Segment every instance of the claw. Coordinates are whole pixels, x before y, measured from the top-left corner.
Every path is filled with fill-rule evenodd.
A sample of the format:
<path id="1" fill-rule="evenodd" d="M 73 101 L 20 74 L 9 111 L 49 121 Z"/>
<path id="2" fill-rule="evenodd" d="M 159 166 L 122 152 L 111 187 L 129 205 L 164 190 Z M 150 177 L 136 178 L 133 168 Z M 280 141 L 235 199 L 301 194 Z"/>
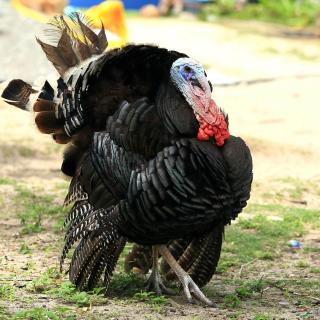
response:
<path id="1" fill-rule="evenodd" d="M 155 272 L 152 272 L 148 280 L 147 279 L 146 290 L 147 291 L 155 292 L 158 296 L 165 294 L 166 295 L 174 295 L 176 294 L 174 290 L 171 289 L 166 287 L 163 282 L 159 273 Z"/>
<path id="2" fill-rule="evenodd" d="M 176 274 L 182 285 L 183 290 L 187 300 L 189 303 L 193 303 L 192 296 L 197 300 L 211 307 L 216 307 L 216 304 L 205 296 L 189 275 L 185 272 L 177 262 L 168 249 L 164 245 L 159 245 L 158 248 L 162 256 L 167 262 Z"/>
<path id="3" fill-rule="evenodd" d="M 205 296 L 203 293 L 188 274 L 185 274 L 180 281 L 181 281 L 184 293 L 189 303 L 193 303 L 192 295 L 196 300 L 197 300 L 204 303 L 205 304 L 212 307 L 216 307 L 216 304 Z"/>
<path id="4" fill-rule="evenodd" d="M 158 250 L 154 245 L 152 248 L 152 252 L 153 262 L 152 271 L 146 285 L 146 291 L 149 291 L 154 292 L 159 296 L 163 294 L 170 295 L 175 295 L 176 293 L 172 290 L 166 287 L 163 282 L 161 276 L 159 272 L 158 263 Z"/>

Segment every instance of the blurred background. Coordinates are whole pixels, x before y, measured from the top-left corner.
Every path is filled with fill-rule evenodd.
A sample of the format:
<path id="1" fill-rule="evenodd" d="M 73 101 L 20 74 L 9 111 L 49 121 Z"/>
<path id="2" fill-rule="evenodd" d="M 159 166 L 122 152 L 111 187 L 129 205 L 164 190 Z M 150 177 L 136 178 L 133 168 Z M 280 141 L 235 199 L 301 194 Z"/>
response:
<path id="1" fill-rule="evenodd" d="M 148 311 L 152 319 L 172 318 L 177 319 L 212 319 L 316 319 L 320 319 L 320 210 L 320 0 L 286 0 L 272 1 L 218 0 L 214 1 L 178 0 L 111 0 L 102 2 L 98 0 L 0 0 L 0 82 L 14 78 L 21 78 L 31 83 L 54 72 L 35 40 L 35 36 L 41 34 L 45 23 L 52 15 L 81 10 L 99 27 L 101 20 L 106 28 L 111 48 L 131 43 L 151 43 L 186 53 L 203 64 L 213 84 L 213 99 L 229 114 L 231 134 L 243 137 L 251 148 L 254 160 L 254 183 L 250 204 L 237 222 L 227 230 L 224 247 L 217 274 L 207 289 L 208 295 L 219 302 L 219 310 L 214 312 L 194 306 L 174 305 L 171 316 L 167 305 L 160 310 L 141 303 L 131 295 L 133 302 L 125 307 L 112 299 L 110 303 L 116 319 L 143 319 Z M 31 319 L 27 312 L 39 313 L 39 319 L 48 319 L 47 307 L 59 318 L 64 319 L 57 307 L 71 301 L 68 311 L 76 319 L 109 316 L 111 311 L 98 305 L 87 309 L 93 298 L 89 294 L 83 305 L 65 296 L 59 298 L 48 291 L 59 289 L 66 279 L 47 268 L 56 266 L 63 235 L 62 227 L 65 214 L 60 208 L 69 183 L 59 173 L 62 149 L 53 143 L 50 138 L 39 134 L 34 127 L 30 115 L 0 102 L 0 242 L 0 320 L 21 314 L 21 319 Z M 291 240 L 299 241 L 294 247 Z M 69 296 L 75 293 L 70 289 Z"/>

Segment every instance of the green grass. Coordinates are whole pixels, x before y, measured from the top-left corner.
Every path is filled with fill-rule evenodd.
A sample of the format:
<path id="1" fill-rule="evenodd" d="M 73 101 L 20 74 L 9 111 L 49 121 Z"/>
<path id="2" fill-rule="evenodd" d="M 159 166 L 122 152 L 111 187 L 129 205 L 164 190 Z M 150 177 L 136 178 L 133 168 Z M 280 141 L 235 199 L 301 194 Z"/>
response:
<path id="1" fill-rule="evenodd" d="M 71 282 L 67 281 L 66 282 L 62 282 L 59 286 L 48 291 L 47 292 L 50 296 L 59 299 L 60 301 L 75 304 L 80 307 L 92 305 L 97 304 L 105 303 L 105 299 L 101 293 L 104 291 L 99 288 L 90 292 L 79 291 Z"/>
<path id="2" fill-rule="evenodd" d="M 128 273 L 120 272 L 114 274 L 108 290 L 108 294 L 117 296 L 126 297 L 132 297 L 143 290 L 145 286 L 145 278 L 137 274 L 132 273 Z"/>
<path id="3" fill-rule="evenodd" d="M 30 309 L 17 312 L 17 313 L 9 318 L 9 319 L 16 320 L 46 320 L 44 319 L 53 320 L 76 320 L 76 314 L 71 310 L 70 309 L 63 306 L 58 306 L 54 308 L 56 309 L 51 310 L 47 310 L 43 308 L 38 307 Z"/>
<path id="4" fill-rule="evenodd" d="M 315 267 L 311 267 L 313 268 L 310 268 L 310 272 L 314 274 L 320 274 L 320 268 Z"/>
<path id="5" fill-rule="evenodd" d="M 223 272 L 234 266 L 239 266 L 242 264 L 250 262 L 254 259 L 267 260 L 273 260 L 278 257 L 280 251 L 287 246 L 288 240 L 300 237 L 306 233 L 310 227 L 316 229 L 320 228 L 320 210 L 315 210 L 277 205 L 270 205 L 250 204 L 245 211 L 250 214 L 251 218 L 244 218 L 240 216 L 237 223 L 226 229 L 225 240 L 223 247 L 222 255 L 218 267 L 218 272 Z M 268 217 L 280 216 L 281 220 L 273 220 Z"/>
<path id="6" fill-rule="evenodd" d="M 238 308 L 241 304 L 243 300 L 246 300 L 255 296 L 261 297 L 263 290 L 267 285 L 266 281 L 262 279 L 256 280 L 232 280 L 227 282 L 235 286 L 234 292 L 226 294 L 223 299 L 223 303 L 225 307 L 230 308 Z"/>
<path id="7" fill-rule="evenodd" d="M 8 179 L 1 179 L 0 184 L 6 184 L 14 186 L 14 195 L 12 198 L 12 205 L 9 214 L 20 219 L 21 227 L 20 235 L 25 235 L 44 231 L 43 220 L 45 218 L 53 219 L 55 223 L 53 227 L 55 231 L 61 230 L 63 224 L 62 222 L 67 211 L 60 205 L 54 204 L 54 195 L 43 194 L 39 188 L 34 188 L 20 184 L 17 184 L 14 180 Z"/>
<path id="8" fill-rule="evenodd" d="M 297 262 L 296 266 L 303 269 L 306 268 L 310 267 L 310 266 L 309 262 L 302 260 L 301 260 Z"/>
<path id="9" fill-rule="evenodd" d="M 71 282 L 67 281 L 62 281 L 61 274 L 54 268 L 50 268 L 38 278 L 34 279 L 27 287 L 27 290 L 32 293 L 41 293 L 46 294 L 52 298 L 57 299 L 62 302 L 67 303 L 71 303 L 81 307 L 90 305 L 94 303 L 99 303 L 105 300 L 102 295 L 104 288 L 96 288 L 90 292 L 82 292 L 77 289 Z"/>
<path id="10" fill-rule="evenodd" d="M 16 183 L 16 181 L 10 178 L 2 177 L 0 179 L 0 185 L 15 185 Z"/>
<path id="11" fill-rule="evenodd" d="M 305 306 L 310 306 L 314 305 L 314 300 L 310 296 L 316 297 L 320 296 L 320 287 L 318 279 L 265 279 L 261 278 L 256 280 L 248 279 L 231 279 L 225 278 L 223 281 L 223 285 L 229 288 L 232 288 L 232 291 L 225 294 L 222 301 L 224 308 L 236 309 L 240 310 L 241 309 L 249 304 L 251 305 L 260 304 L 266 301 L 265 294 L 265 289 L 269 289 L 273 290 L 273 296 L 277 290 L 287 301 L 296 301 L 297 297 L 297 291 L 299 294 L 299 302 Z M 208 295 L 208 297 L 214 297 L 218 294 L 214 288 L 208 286 L 204 288 L 204 293 Z"/>
<path id="12" fill-rule="evenodd" d="M 168 303 L 168 299 L 164 296 L 163 295 L 159 296 L 155 295 L 157 294 L 153 292 L 149 292 L 141 291 L 142 292 L 135 293 L 133 297 L 135 301 L 144 302 L 151 305 L 156 306 L 163 305 Z"/>
<path id="13" fill-rule="evenodd" d="M 213 4 L 205 6 L 200 14 L 200 18 L 207 20 L 211 18 L 211 16 L 217 16 L 245 20 L 259 20 L 269 22 L 273 22 L 296 27 L 303 27 L 315 24 L 317 16 L 320 11 L 320 5 L 311 0 L 298 1 L 294 0 L 280 0 L 276 1 L 264 0 L 260 0 L 260 4 L 250 4 L 246 6 L 241 10 L 236 10 L 235 4 L 235 0 L 218 0 Z"/>
<path id="14" fill-rule="evenodd" d="M 287 244 L 289 239 L 299 239 L 303 241 L 302 237 L 308 233 L 310 229 L 317 230 L 320 226 L 320 210 L 292 207 L 274 204 L 257 204 L 251 203 L 246 209 L 244 214 L 239 216 L 237 222 L 226 228 L 225 240 L 218 270 L 223 273 L 231 269 L 229 275 L 235 272 L 236 278 L 242 264 L 254 261 L 246 266 L 240 279 L 234 279 L 224 274 L 219 281 L 227 294 L 215 289 L 215 281 L 205 289 L 214 301 L 218 300 L 222 308 L 230 309 L 230 319 L 241 318 L 243 309 L 249 306 L 250 312 L 250 319 L 271 319 L 271 315 L 263 313 L 265 309 L 254 309 L 253 305 L 262 306 L 265 296 L 264 289 L 269 287 L 283 297 L 289 301 L 297 301 L 297 297 L 294 292 L 301 294 L 299 298 L 299 305 L 310 307 L 313 303 L 308 296 L 320 296 L 320 289 L 317 281 L 310 279 L 289 280 L 285 279 L 271 279 L 252 280 L 246 279 L 246 273 L 250 273 L 250 269 L 276 263 L 277 259 L 281 259 L 282 253 L 291 251 Z M 87 309 L 92 305 L 106 304 L 106 300 L 102 295 L 104 288 L 97 288 L 89 292 L 80 292 L 54 268 L 49 268 L 39 277 L 28 283 L 27 288 L 15 288 L 8 284 L 0 287 L 0 300 L 9 300 L 11 305 L 17 301 L 23 303 L 24 310 L 9 316 L 7 309 L 0 307 L 0 319 L 74 319 L 83 316 L 82 309 Z M 35 224 L 38 220 L 42 231 L 48 231 L 53 232 L 62 228 L 62 220 L 66 214 L 56 202 L 54 197 L 36 188 L 19 183 L 14 180 L 5 178 L 0 180 L 0 185 L 11 185 L 14 193 L 9 203 L 9 216 L 19 215 L 22 230 L 28 224 Z M 132 247 L 129 243 L 122 254 L 108 291 L 108 299 L 112 299 L 115 304 L 139 304 L 139 308 L 147 307 L 146 312 L 150 312 L 150 319 L 154 318 L 155 313 L 161 314 L 166 310 L 168 299 L 163 296 L 158 297 L 153 293 L 145 292 L 145 277 L 135 274 L 124 274 L 122 266 L 124 257 Z M 292 267 L 301 272 L 310 274 L 315 280 L 318 276 L 320 269 L 313 264 L 309 257 L 319 253 L 319 249 L 315 243 L 303 246 L 299 253 L 302 257 L 292 263 Z M 281 181 L 286 194 L 292 192 L 289 197 L 298 198 L 303 198 L 305 193 L 310 193 L 311 185 L 292 179 L 286 178 Z M 46 296 L 48 300 L 74 308 L 74 310 L 67 310 L 65 316 L 61 310 L 65 307 L 57 307 L 46 310 L 39 308 L 31 308 L 37 299 L 38 294 Z M 37 252 L 37 245 L 28 238 L 28 233 L 21 232 L 18 248 L 21 254 L 29 255 Z M 41 248 L 46 252 L 57 251 L 57 244 L 50 243 L 47 247 Z M 66 190 L 66 185 L 62 183 L 57 187 L 57 193 Z M 117 317 L 115 313 L 106 313 L 104 318 Z M 32 265 L 28 264 L 28 270 L 25 274 L 31 275 Z M 317 193 L 317 189 L 312 187 L 312 192 Z M 17 272 L 13 277 L 20 277 Z M 56 236 L 62 239 L 62 234 Z M 20 292 L 25 292 L 21 297 Z"/>
<path id="15" fill-rule="evenodd" d="M 228 294 L 224 297 L 223 302 L 224 306 L 227 308 L 235 308 L 240 306 L 241 302 L 241 301 L 237 294 Z"/>
<path id="16" fill-rule="evenodd" d="M 29 246 L 25 243 L 23 243 L 20 247 L 19 252 L 23 254 L 31 254 L 32 252 L 32 251 Z"/>
<path id="17" fill-rule="evenodd" d="M 0 320 L 5 320 L 9 319 L 10 316 L 5 307 L 6 306 L 0 305 Z"/>
<path id="18" fill-rule="evenodd" d="M 52 289 L 61 283 L 61 274 L 56 268 L 52 267 L 48 269 L 41 275 L 41 276 L 35 279 L 27 286 L 27 290 L 31 292 L 38 293 L 46 292 Z"/>
<path id="19" fill-rule="evenodd" d="M 0 300 L 10 300 L 10 301 L 14 300 L 15 296 L 15 290 L 13 286 L 14 285 L 8 284 L 0 284 Z"/>
<path id="20" fill-rule="evenodd" d="M 270 320 L 274 319 L 273 317 L 267 314 L 258 314 L 254 316 L 253 320 Z"/>

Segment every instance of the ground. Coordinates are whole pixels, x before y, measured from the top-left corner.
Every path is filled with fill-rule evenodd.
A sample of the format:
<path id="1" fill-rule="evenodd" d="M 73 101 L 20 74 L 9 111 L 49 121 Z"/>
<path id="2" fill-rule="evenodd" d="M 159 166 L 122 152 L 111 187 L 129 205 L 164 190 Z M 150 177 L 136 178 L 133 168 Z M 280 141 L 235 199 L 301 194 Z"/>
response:
<path id="1" fill-rule="evenodd" d="M 98 288 L 89 294 L 77 292 L 67 280 L 67 276 L 59 272 L 58 259 L 63 241 L 63 219 L 67 211 L 60 208 L 69 183 L 59 172 L 62 149 L 54 144 L 50 138 L 39 134 L 34 127 L 30 115 L 3 104 L 0 105 L 0 163 L 1 167 L 0 192 L 0 319 L 194 319 L 261 319 L 320 319 L 320 313 L 320 185 L 319 93 L 320 75 L 319 41 L 308 39 L 283 38 L 275 26 L 226 22 L 221 24 L 168 19 L 160 20 L 131 18 L 128 25 L 134 42 L 152 42 L 186 52 L 201 61 L 206 67 L 215 84 L 213 98 L 229 113 L 231 133 L 244 137 L 251 149 L 254 161 L 254 181 L 251 200 L 239 219 L 227 228 L 222 254 L 217 273 L 204 289 L 207 295 L 217 303 L 218 308 L 208 308 L 201 305 L 188 305 L 179 291 L 174 298 L 156 297 L 143 291 L 143 279 L 136 275 L 123 274 L 123 258 L 119 262 L 108 298 L 104 298 Z M 9 78 L 11 67 L 13 75 L 32 79 L 37 70 L 42 74 L 51 68 L 41 60 L 34 61 L 31 67 L 15 61 L 15 54 L 23 61 L 22 49 L 27 56 L 40 54 L 34 44 L 16 41 L 5 60 L 1 60 L 2 73 L 0 78 Z M 276 80 L 249 85 L 221 86 L 221 82 L 229 83 L 239 79 L 259 79 L 268 77 L 281 77 Z M 288 240 L 299 240 L 303 246 L 299 249 L 289 248 Z M 0 26 L 0 41 L 5 41 L 6 26 Z M 23 27 L 23 19 L 16 24 Z M 40 27 L 28 22 L 36 30 Z M 16 37 L 23 38 L 17 31 Z M 31 60 L 24 60 L 27 65 Z"/>

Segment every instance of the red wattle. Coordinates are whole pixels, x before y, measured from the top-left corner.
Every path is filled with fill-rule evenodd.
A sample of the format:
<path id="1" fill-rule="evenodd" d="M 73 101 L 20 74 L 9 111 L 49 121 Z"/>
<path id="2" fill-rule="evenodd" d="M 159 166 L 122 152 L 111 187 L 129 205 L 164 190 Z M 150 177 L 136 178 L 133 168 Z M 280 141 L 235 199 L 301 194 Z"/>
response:
<path id="1" fill-rule="evenodd" d="M 198 113 L 196 116 L 200 126 L 197 137 L 198 140 L 203 141 L 207 141 L 210 137 L 214 137 L 216 141 L 216 145 L 220 147 L 224 145 L 225 140 L 229 138 L 230 134 L 228 130 L 228 126 L 226 122 L 223 114 L 212 99 L 209 108 L 208 116 L 200 116 Z"/>
<path id="2" fill-rule="evenodd" d="M 209 136 L 201 129 L 203 128 L 199 128 L 198 135 L 197 134 L 197 139 L 201 141 L 205 141 L 209 140 Z"/>

